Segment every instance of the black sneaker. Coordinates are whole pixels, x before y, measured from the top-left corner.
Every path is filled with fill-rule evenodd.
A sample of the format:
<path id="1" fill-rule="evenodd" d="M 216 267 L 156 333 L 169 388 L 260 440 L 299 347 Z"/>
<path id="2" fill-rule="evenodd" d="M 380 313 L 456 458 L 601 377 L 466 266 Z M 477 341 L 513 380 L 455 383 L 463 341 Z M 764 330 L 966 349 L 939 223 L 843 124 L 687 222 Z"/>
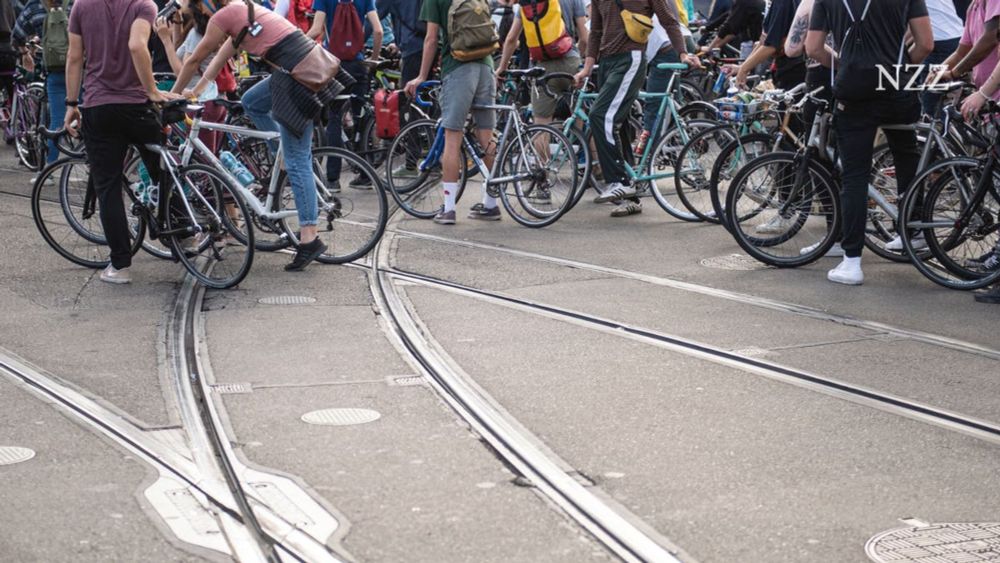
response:
<path id="1" fill-rule="evenodd" d="M 976 293 L 974 298 L 976 302 L 990 304 L 1000 304 L 1000 285 L 990 290 L 983 292 Z"/>
<path id="2" fill-rule="evenodd" d="M 327 250 L 327 246 L 317 237 L 312 242 L 298 246 L 297 251 L 291 263 L 285 266 L 285 271 L 301 271 L 310 263 Z"/>
<path id="3" fill-rule="evenodd" d="M 349 187 L 355 189 L 368 190 L 372 189 L 372 183 L 370 177 L 366 174 L 359 174 L 349 183 Z"/>

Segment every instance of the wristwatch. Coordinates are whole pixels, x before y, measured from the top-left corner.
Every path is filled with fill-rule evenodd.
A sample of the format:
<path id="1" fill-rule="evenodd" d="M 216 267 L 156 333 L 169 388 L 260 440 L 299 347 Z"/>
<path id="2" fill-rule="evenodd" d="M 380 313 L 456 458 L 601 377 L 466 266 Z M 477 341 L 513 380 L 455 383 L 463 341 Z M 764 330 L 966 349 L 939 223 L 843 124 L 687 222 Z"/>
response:
<path id="1" fill-rule="evenodd" d="M 64 104 L 68 107 L 76 107 L 80 104 L 78 100 L 72 100 L 66 99 Z"/>

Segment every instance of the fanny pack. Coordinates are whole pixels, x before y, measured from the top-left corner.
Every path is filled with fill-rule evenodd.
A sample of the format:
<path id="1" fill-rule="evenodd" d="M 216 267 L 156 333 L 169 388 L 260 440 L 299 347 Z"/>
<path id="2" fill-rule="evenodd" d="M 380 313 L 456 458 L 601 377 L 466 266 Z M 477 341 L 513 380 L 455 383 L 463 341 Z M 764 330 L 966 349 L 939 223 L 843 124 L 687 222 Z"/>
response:
<path id="1" fill-rule="evenodd" d="M 615 0 L 620 12 L 624 25 L 627 36 L 634 42 L 642 44 L 646 44 L 653 29 L 652 19 L 644 15 L 634 13 L 624 8 L 621 0 Z"/>

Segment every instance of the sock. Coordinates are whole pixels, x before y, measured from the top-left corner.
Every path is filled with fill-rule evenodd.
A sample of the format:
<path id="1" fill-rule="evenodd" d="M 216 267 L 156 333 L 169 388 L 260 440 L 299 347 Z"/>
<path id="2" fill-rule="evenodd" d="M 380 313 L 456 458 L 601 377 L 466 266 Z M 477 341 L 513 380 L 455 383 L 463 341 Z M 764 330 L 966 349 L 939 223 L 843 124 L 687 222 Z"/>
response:
<path id="1" fill-rule="evenodd" d="M 482 202 L 483 206 L 487 209 L 491 209 L 497 207 L 497 198 L 491 197 L 488 193 L 484 184 L 483 189 Z"/>
<path id="2" fill-rule="evenodd" d="M 444 198 L 444 212 L 449 212 L 455 210 L 456 201 L 456 197 L 458 189 L 458 182 L 443 182 Z"/>

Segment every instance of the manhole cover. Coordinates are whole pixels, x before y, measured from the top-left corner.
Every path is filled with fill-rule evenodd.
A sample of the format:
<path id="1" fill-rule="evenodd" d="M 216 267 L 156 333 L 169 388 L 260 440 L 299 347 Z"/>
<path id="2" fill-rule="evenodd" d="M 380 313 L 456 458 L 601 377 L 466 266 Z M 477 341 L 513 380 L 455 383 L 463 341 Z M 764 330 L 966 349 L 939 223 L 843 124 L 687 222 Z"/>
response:
<path id="1" fill-rule="evenodd" d="M 701 260 L 700 265 L 710 268 L 735 271 L 749 271 L 766 269 L 771 267 L 746 255 L 740 254 L 731 254 Z"/>
<path id="2" fill-rule="evenodd" d="M 0 446 L 0 465 L 11 465 L 29 460 L 35 456 L 35 451 L 28 448 L 9 446 Z"/>
<path id="3" fill-rule="evenodd" d="M 259 303 L 267 305 L 277 305 L 281 306 L 310 304 L 316 302 L 315 298 L 304 296 L 273 296 L 259 299 Z"/>
<path id="4" fill-rule="evenodd" d="M 882 533 L 869 540 L 864 548 L 870 559 L 877 563 L 975 563 L 1000 562 L 1000 523 L 947 523 L 897 529 Z"/>
<path id="5" fill-rule="evenodd" d="M 374 410 L 359 408 L 332 408 L 309 412 L 302 416 L 301 420 L 309 424 L 341 426 L 362 424 L 372 422 L 380 418 L 380 413 Z"/>

